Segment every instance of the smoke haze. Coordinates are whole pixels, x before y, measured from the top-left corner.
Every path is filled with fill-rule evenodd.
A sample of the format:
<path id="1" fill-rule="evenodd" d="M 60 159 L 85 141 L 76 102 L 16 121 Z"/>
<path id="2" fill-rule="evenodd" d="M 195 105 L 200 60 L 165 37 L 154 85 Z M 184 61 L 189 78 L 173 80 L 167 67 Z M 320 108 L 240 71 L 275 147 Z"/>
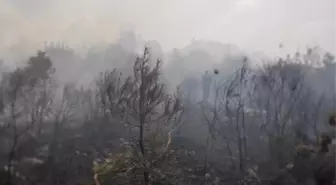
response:
<path id="1" fill-rule="evenodd" d="M 2 54 L 19 45 L 22 52 L 43 46 L 43 42 L 61 40 L 71 45 L 78 45 L 113 41 L 117 39 L 121 30 L 126 29 L 133 29 L 146 40 L 157 40 L 162 46 L 165 51 L 185 46 L 193 39 L 206 39 L 219 41 L 223 43 L 233 43 L 248 51 L 262 51 L 272 55 L 278 52 L 278 44 L 283 43 L 287 51 L 295 51 L 299 48 L 304 48 L 308 45 L 319 45 L 326 50 L 335 52 L 335 0 L 298 0 L 294 1 L 288 0 L 186 0 L 143 0 L 139 1 L 123 0 L 34 0 L 0 0 L 0 46 Z"/>

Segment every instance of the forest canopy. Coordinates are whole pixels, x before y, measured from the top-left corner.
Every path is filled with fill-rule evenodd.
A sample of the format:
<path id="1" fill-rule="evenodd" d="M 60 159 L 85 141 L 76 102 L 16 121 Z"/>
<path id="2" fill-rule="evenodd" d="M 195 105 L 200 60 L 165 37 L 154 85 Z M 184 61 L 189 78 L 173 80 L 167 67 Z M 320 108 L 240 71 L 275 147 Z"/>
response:
<path id="1" fill-rule="evenodd" d="M 24 64 L 12 70 L 8 69 L 1 71 L 0 173 L 0 184 L 13 185 L 72 184 L 93 184 L 99 185 L 118 184 L 165 184 L 170 185 L 203 184 L 305 184 L 312 182 L 318 185 L 329 185 L 335 182 L 335 155 L 332 142 L 335 137 L 335 85 L 336 68 L 335 57 L 329 53 L 322 53 L 316 48 L 309 48 L 306 52 L 290 54 L 285 57 L 270 59 L 260 66 L 253 65 L 255 59 L 239 51 L 234 54 L 228 53 L 225 46 L 217 43 L 205 42 L 189 46 L 186 50 L 175 50 L 167 56 L 169 63 L 164 63 L 163 52 L 158 43 L 151 41 L 140 53 L 120 44 L 113 44 L 103 49 L 92 48 L 84 55 L 80 55 L 74 50 L 63 45 L 49 46 L 35 55 L 28 58 Z M 222 53 L 221 57 L 215 57 L 205 49 L 217 46 Z M 203 66 L 193 65 L 203 61 Z"/>

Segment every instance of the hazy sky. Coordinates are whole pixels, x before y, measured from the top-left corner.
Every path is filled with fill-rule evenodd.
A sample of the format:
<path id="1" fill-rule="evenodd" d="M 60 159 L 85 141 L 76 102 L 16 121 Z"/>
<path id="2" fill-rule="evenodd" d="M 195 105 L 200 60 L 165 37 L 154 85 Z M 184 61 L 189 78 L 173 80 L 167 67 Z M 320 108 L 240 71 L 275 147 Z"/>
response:
<path id="1" fill-rule="evenodd" d="M 117 38 L 122 28 L 133 28 L 145 39 L 157 39 L 165 50 L 175 47 L 182 47 L 190 42 L 193 38 L 218 40 L 224 43 L 233 43 L 244 49 L 251 51 L 264 51 L 271 54 L 278 50 L 277 46 L 281 41 L 288 50 L 294 50 L 298 47 L 303 48 L 307 45 L 318 44 L 327 50 L 335 53 L 336 46 L 335 41 L 336 28 L 335 17 L 335 0 L 0 0 L 0 48 L 4 49 L 19 43 L 31 48 L 34 44 L 40 44 L 47 40 L 63 40 L 71 44 L 79 44 L 100 41 L 111 41 Z"/>

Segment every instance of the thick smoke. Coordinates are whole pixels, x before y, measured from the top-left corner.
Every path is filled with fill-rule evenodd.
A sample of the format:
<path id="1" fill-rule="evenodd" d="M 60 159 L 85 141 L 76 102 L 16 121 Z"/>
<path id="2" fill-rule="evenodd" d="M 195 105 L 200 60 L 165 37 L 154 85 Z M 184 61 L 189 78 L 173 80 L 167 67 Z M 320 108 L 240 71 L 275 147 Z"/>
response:
<path id="1" fill-rule="evenodd" d="M 251 51 L 262 51 L 273 54 L 278 52 L 277 45 L 282 41 L 288 50 L 295 51 L 299 46 L 302 50 L 308 44 L 313 45 L 318 44 L 329 51 L 335 51 L 335 2 L 331 0 L 316 1 L 312 0 L 285 1 L 265 0 L 213 0 L 209 1 L 203 0 L 182 1 L 174 0 L 163 0 L 159 1 L 151 0 L 134 1 L 128 0 L 74 0 L 70 1 L 62 0 L 0 0 L 0 50 L 2 55 L 8 55 L 14 52 L 24 55 L 28 52 L 42 46 L 44 41 L 52 41 L 61 40 L 69 44 L 73 47 L 78 45 L 113 41 L 117 39 L 121 30 L 127 28 L 133 28 L 147 40 L 157 40 L 162 46 L 165 51 L 175 47 L 179 48 L 188 44 L 193 38 L 215 40 L 225 43 L 233 43 L 244 49 Z"/>

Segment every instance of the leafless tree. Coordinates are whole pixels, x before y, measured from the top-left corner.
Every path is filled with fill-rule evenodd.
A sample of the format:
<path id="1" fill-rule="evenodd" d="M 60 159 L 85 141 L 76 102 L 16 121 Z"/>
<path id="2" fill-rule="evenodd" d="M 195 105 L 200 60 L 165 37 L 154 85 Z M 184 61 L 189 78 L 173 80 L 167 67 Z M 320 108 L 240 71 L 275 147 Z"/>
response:
<path id="1" fill-rule="evenodd" d="M 225 104 L 226 114 L 228 118 L 230 125 L 235 125 L 236 139 L 238 147 L 239 163 L 239 169 L 242 174 L 244 172 L 245 164 L 245 158 L 247 158 L 247 147 L 245 119 L 245 112 L 247 88 L 248 76 L 248 71 L 247 58 L 244 58 L 243 66 L 236 71 L 232 80 L 228 84 L 224 99 L 225 99 Z"/>
<path id="2" fill-rule="evenodd" d="M 221 116 L 225 114 L 225 110 L 223 109 L 222 102 L 220 98 L 223 92 L 225 86 L 224 85 L 226 84 L 217 84 L 216 78 L 215 77 L 215 82 L 213 82 L 215 93 L 214 97 L 213 102 L 203 101 L 201 107 L 202 105 L 202 111 L 203 115 L 202 116 L 204 120 L 207 125 L 206 148 L 206 151 L 204 161 L 204 184 L 208 184 L 210 174 L 208 174 L 209 172 L 208 168 L 209 164 L 210 154 L 212 153 L 212 149 L 214 144 L 214 139 L 215 141 L 218 136 L 222 136 L 220 135 L 223 134 L 217 131 L 219 125 L 223 118 L 224 117 Z M 219 71 L 213 73 L 213 74 L 217 75 Z"/>
<path id="3" fill-rule="evenodd" d="M 285 153 L 279 151 L 285 151 L 285 136 L 289 136 L 287 138 L 291 135 L 291 127 L 294 123 L 295 112 L 301 96 L 303 95 L 304 85 L 304 71 L 301 65 L 302 64 L 290 62 L 293 60 L 289 57 L 285 60 L 280 58 L 276 64 L 265 64 L 261 69 L 253 78 L 254 82 L 254 90 L 252 94 L 251 102 L 253 102 L 255 109 L 259 110 L 260 126 L 262 133 L 266 133 L 268 138 L 269 150 L 271 154 L 278 165 L 282 166 L 284 162 Z"/>

